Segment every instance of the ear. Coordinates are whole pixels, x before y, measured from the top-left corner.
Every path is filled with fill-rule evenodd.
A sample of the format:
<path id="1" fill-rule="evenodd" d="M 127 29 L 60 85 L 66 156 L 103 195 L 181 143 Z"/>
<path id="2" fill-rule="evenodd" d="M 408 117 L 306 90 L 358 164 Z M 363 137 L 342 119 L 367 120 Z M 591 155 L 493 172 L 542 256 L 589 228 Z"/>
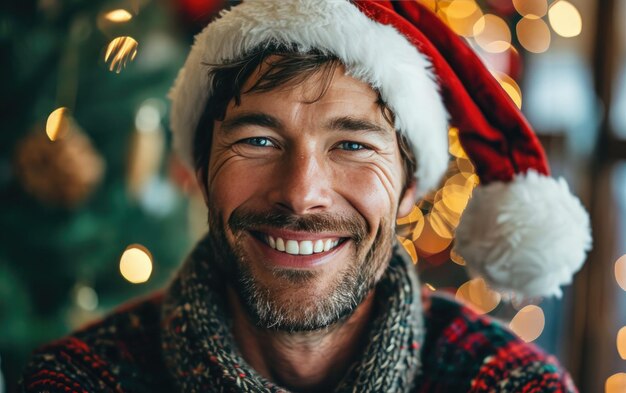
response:
<path id="1" fill-rule="evenodd" d="M 414 178 L 407 186 L 404 191 L 400 199 L 396 218 L 400 218 L 409 215 L 413 208 L 416 202 L 417 190 L 417 183 Z"/>
<path id="2" fill-rule="evenodd" d="M 201 168 L 196 170 L 195 174 L 197 183 L 202 193 L 205 204 L 206 205 L 208 206 L 207 183 L 206 175 L 206 171 Z"/>

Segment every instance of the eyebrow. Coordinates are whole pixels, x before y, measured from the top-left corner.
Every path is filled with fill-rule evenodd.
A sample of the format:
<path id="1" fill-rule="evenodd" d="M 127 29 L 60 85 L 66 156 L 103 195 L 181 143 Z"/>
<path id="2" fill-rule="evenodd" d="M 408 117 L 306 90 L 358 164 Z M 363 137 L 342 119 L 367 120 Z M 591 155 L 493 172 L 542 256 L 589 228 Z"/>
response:
<path id="1" fill-rule="evenodd" d="M 283 125 L 281 121 L 270 115 L 262 113 L 242 113 L 244 114 L 237 115 L 232 118 L 223 121 L 220 126 L 220 130 L 227 133 L 243 126 L 259 126 L 274 129 L 282 129 Z"/>
<path id="2" fill-rule="evenodd" d="M 388 133 L 389 130 L 377 124 L 364 119 L 361 119 L 348 116 L 343 116 L 341 117 L 333 118 L 326 124 L 326 128 L 331 130 L 344 131 L 370 131 L 384 133 Z"/>
<path id="3" fill-rule="evenodd" d="M 273 129 L 284 129 L 283 123 L 275 117 L 264 113 L 243 113 L 221 122 L 220 130 L 226 133 L 233 131 L 238 128 L 246 126 L 258 126 Z M 375 123 L 364 119 L 356 118 L 349 116 L 340 116 L 329 120 L 325 125 L 325 129 L 337 131 L 364 131 L 385 134 L 389 133 L 388 129 Z"/>

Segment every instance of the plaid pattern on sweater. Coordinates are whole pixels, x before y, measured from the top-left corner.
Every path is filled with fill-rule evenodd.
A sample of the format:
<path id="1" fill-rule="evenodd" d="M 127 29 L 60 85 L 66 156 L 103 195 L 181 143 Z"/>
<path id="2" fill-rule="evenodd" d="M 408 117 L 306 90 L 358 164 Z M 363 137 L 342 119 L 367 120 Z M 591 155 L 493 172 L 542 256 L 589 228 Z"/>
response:
<path id="1" fill-rule="evenodd" d="M 481 316 L 447 296 L 424 292 L 426 337 L 421 352 L 423 370 L 416 383 L 416 392 L 577 392 L 570 377 L 559 365 L 555 357 L 547 355 L 534 345 L 525 343 L 498 322 L 486 316 Z M 36 351 L 24 374 L 19 392 L 175 392 L 165 368 L 160 349 L 160 316 L 163 294 L 157 293 L 149 298 L 127 305 L 100 321 Z"/>

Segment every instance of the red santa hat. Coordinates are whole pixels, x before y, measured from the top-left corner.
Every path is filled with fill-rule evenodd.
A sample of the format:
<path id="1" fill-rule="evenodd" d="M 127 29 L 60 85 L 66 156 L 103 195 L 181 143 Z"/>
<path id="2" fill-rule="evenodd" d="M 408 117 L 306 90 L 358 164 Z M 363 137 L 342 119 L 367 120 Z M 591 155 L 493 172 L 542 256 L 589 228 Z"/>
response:
<path id="1" fill-rule="evenodd" d="M 249 0 L 226 11 L 197 35 L 187 60 L 180 72 L 170 94 L 172 101 L 171 124 L 177 153 L 191 166 L 194 134 L 209 97 L 212 93 L 207 64 L 219 64 L 240 58 L 260 46 L 268 43 L 294 45 L 301 51 L 317 49 L 337 56 L 351 76 L 371 84 L 394 113 L 396 130 L 406 136 L 411 143 L 417 162 L 416 178 L 422 191 L 437 187 L 448 165 L 448 130 L 451 125 L 459 129 L 459 141 L 475 167 L 480 180 L 456 230 L 455 249 L 466 261 L 471 276 L 482 276 L 493 288 L 532 297 L 561 294 L 560 286 L 571 282 L 572 275 L 580 269 L 591 246 L 589 217 L 578 199 L 572 195 L 563 179 L 556 180 L 550 177 L 545 154 L 531 128 L 519 110 L 468 45 L 425 7 L 415 1 L 284 0 Z"/>

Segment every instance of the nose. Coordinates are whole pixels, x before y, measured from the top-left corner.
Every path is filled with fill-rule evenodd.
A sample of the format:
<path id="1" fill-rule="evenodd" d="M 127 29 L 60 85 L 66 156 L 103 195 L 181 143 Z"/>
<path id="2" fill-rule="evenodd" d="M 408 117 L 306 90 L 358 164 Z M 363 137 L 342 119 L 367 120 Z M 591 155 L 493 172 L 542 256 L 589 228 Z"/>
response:
<path id="1" fill-rule="evenodd" d="M 275 172 L 276 182 L 270 193 L 271 203 L 278 209 L 291 213 L 300 215 L 323 212 L 331 206 L 332 196 L 331 188 L 332 180 L 332 174 L 323 163 L 323 159 L 312 153 L 293 153 L 282 159 Z"/>

